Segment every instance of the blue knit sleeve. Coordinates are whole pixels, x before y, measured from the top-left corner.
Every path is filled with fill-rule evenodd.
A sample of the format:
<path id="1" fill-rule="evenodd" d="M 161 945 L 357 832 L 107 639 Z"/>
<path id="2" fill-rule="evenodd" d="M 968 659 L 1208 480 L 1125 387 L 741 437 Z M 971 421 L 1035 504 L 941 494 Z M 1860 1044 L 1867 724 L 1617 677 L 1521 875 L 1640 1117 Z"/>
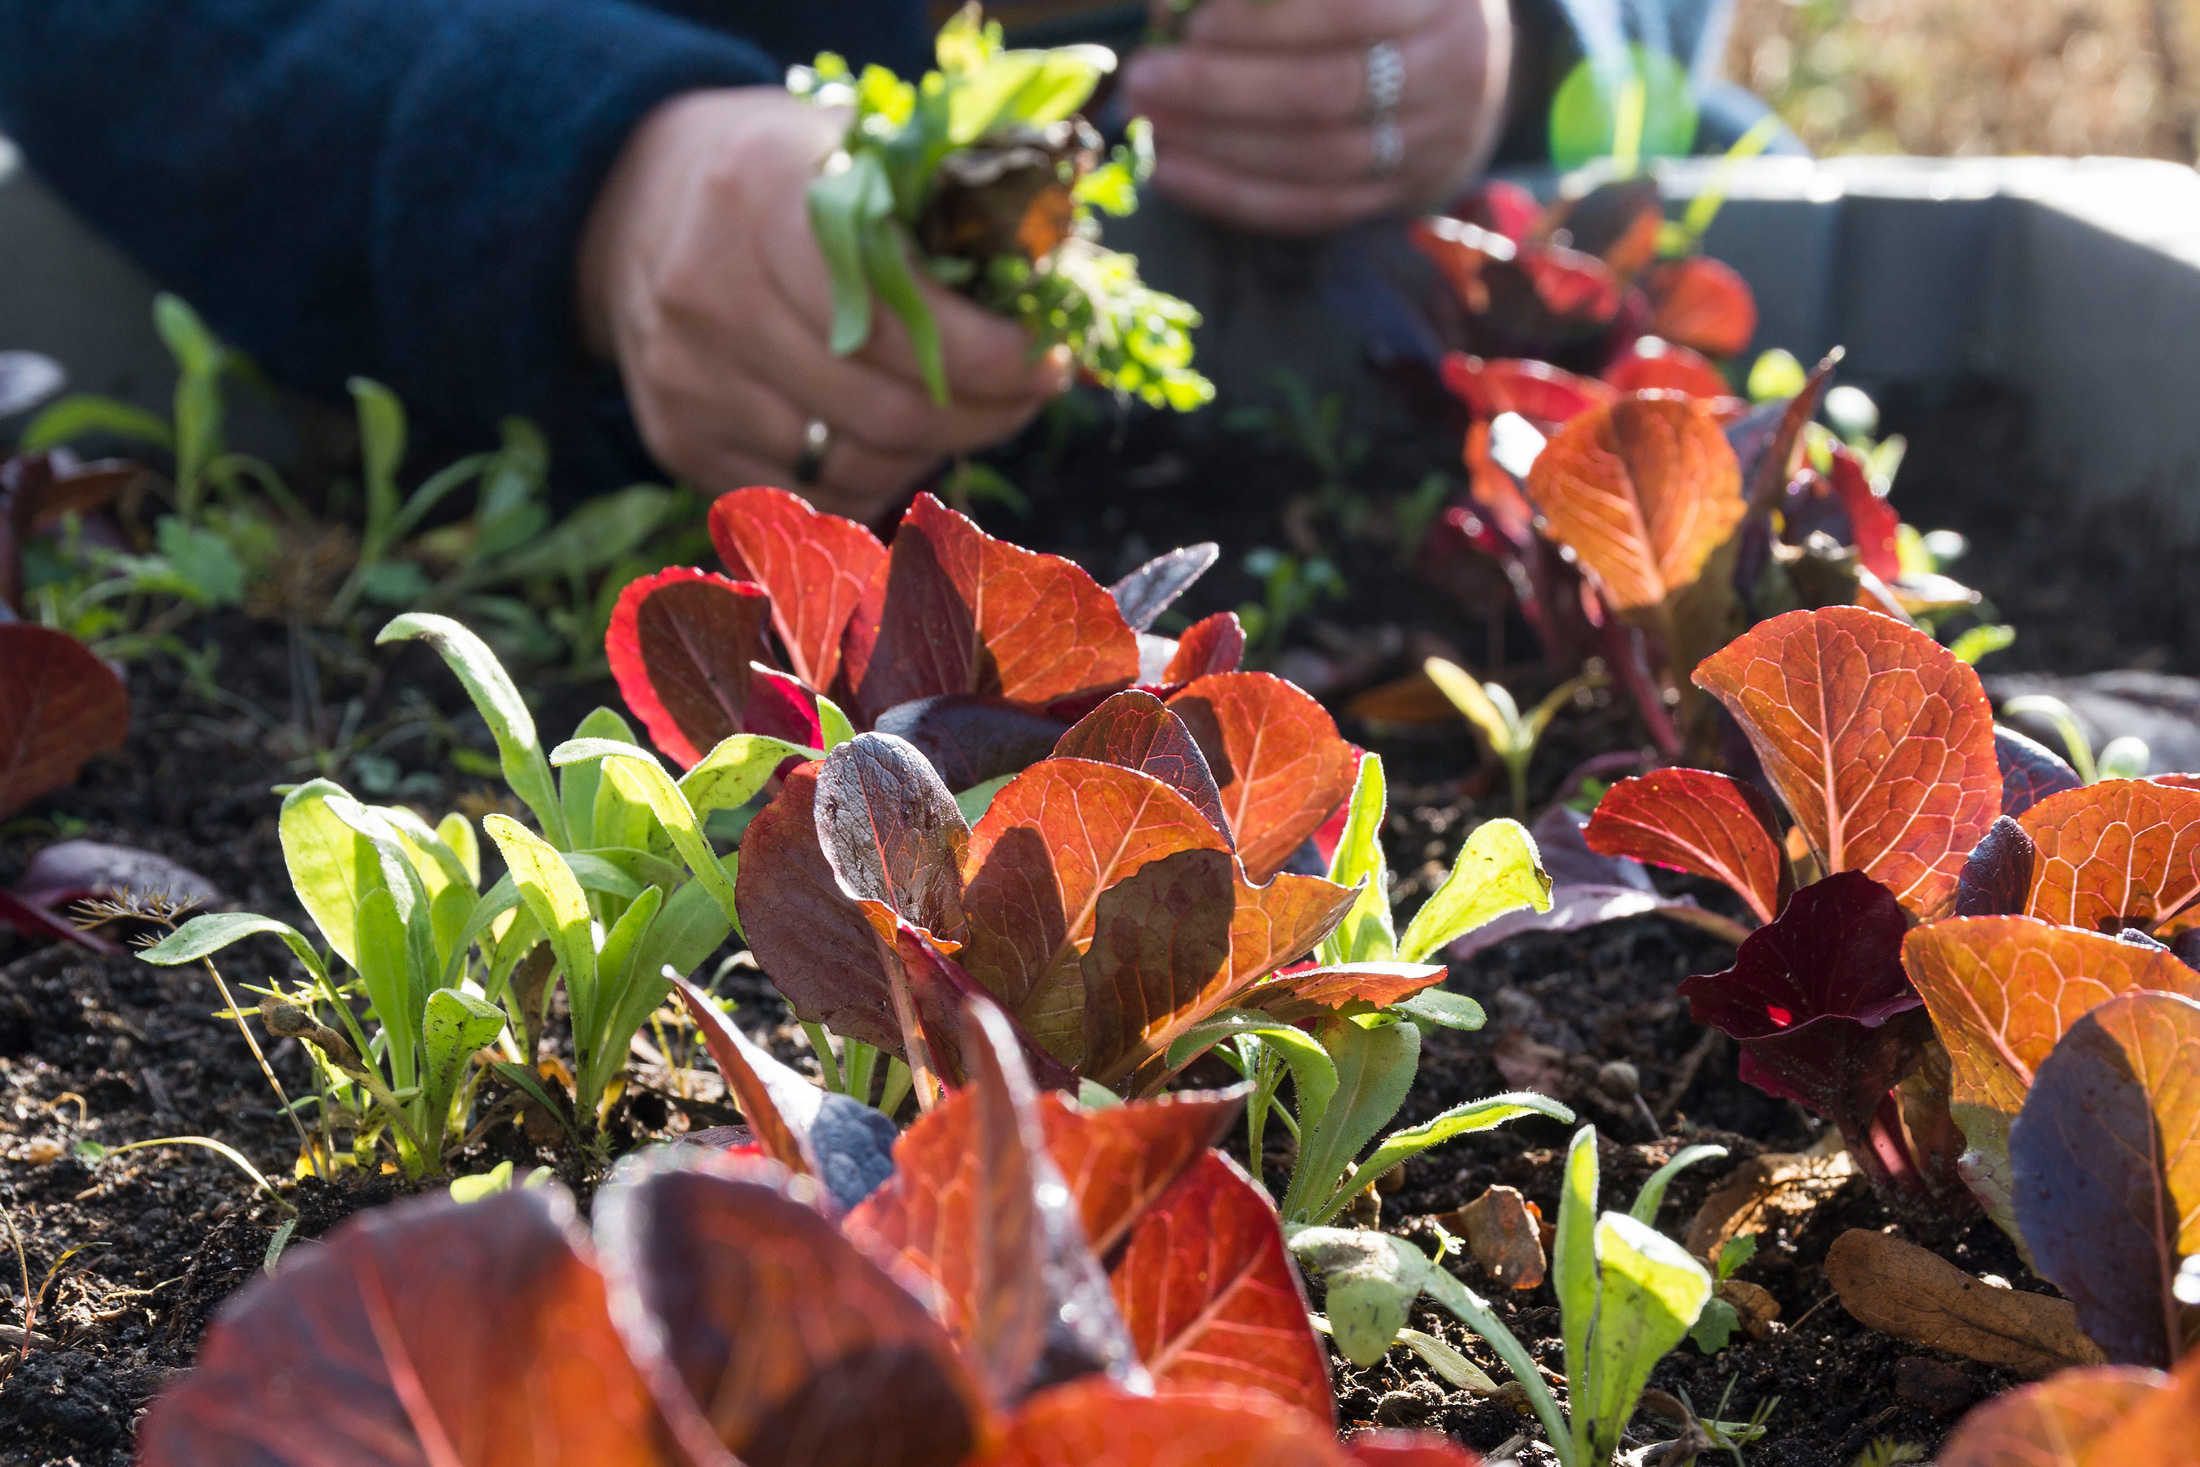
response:
<path id="1" fill-rule="evenodd" d="M 777 81 L 781 63 L 742 40 L 618 0 L 0 0 L 0 123 L 42 176 L 94 224 L 288 384 L 333 394 L 351 372 L 388 380 L 424 422 L 479 441 L 505 413 L 533 415 L 557 436 L 587 388 L 574 314 L 573 256 L 586 211 L 631 127 L 656 103 L 686 89 Z"/>

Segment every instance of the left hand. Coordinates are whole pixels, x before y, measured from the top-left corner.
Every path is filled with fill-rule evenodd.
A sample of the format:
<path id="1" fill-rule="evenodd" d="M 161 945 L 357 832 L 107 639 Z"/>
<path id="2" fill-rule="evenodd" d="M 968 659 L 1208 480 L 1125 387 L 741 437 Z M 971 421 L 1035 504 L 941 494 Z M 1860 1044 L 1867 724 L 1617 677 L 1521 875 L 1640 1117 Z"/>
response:
<path id="1" fill-rule="evenodd" d="M 1184 24 L 1182 42 L 1143 49 L 1127 64 L 1121 93 L 1129 111 L 1152 120 L 1157 153 L 1156 184 L 1192 211 L 1256 232 L 1296 235 L 1324 234 L 1371 216 L 1429 208 L 1446 200 L 1486 162 L 1501 130 L 1512 32 L 1506 0 L 1204 0 Z M 1403 63 L 1403 84 L 1394 113 L 1377 114 L 1371 92 L 1370 48 L 1388 42 Z"/>

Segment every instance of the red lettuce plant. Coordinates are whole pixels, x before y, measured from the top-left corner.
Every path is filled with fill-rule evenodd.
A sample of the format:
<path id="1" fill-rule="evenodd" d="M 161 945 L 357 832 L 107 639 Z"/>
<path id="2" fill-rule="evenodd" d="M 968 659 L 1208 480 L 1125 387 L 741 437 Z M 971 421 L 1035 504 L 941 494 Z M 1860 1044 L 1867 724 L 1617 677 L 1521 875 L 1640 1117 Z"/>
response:
<path id="1" fill-rule="evenodd" d="M 1170 686 L 1236 667 L 1244 639 L 1228 613 L 1199 623 L 1181 643 L 1146 635 L 1146 628 L 1214 559 L 1213 546 L 1193 547 L 1158 558 L 1109 591 L 1071 562 L 997 541 L 929 495 L 918 495 L 888 548 L 856 522 L 822 513 L 781 489 L 749 488 L 720 497 L 710 515 L 711 535 L 730 576 L 678 567 L 635 582 L 619 597 L 607 639 L 608 659 L 628 703 L 663 751 L 690 768 L 723 738 L 746 730 L 824 748 L 847 728 L 894 731 L 924 749 L 957 791 L 1013 771 L 1044 755 L 1065 727 L 1108 695 L 1139 682 Z"/>
<path id="2" fill-rule="evenodd" d="M 2173 1374 L 2126 1366 L 2101 1366 L 2072 1369 L 1997 1397 L 1972 1411 L 1938 1452 L 1939 1467 L 2183 1467 L 2200 1437 L 2200 1353 L 2195 1353 Z"/>
<path id="3" fill-rule="evenodd" d="M 582 1232 L 562 1189 L 520 1190 L 475 1203 L 413 1202 L 369 1213 L 224 1306 L 194 1372 L 160 1398 L 140 1435 L 147 1467 L 200 1463 L 607 1464 L 865 1462 L 887 1467 L 1161 1467 L 1166 1464 L 1471 1467 L 1472 1458 L 1434 1437 L 1334 1441 L 1326 1360 L 1273 1216 L 1249 1182 L 1206 1146 L 1235 1110 L 1233 1096 L 1199 1095 L 1088 1112 L 1034 1092 L 1012 1043 L 983 1011 L 971 1015 L 972 1083 L 901 1138 L 894 1175 L 844 1214 L 828 1190 L 746 1144 L 729 1153 L 678 1145 L 628 1166 L 597 1194 L 593 1239 Z M 767 1101 L 751 1122 L 788 1119 Z"/>

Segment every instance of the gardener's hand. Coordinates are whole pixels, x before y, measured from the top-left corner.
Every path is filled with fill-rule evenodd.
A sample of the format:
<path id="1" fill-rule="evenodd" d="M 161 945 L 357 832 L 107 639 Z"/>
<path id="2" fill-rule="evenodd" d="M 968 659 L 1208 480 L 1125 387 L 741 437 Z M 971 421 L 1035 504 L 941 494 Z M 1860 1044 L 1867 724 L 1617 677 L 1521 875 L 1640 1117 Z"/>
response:
<path id="1" fill-rule="evenodd" d="M 805 189 L 846 128 L 846 114 L 797 101 L 775 86 L 690 93 L 662 104 L 636 128 L 592 208 L 579 251 L 577 284 L 583 336 L 591 350 L 617 361 L 643 438 L 660 465 L 713 491 L 770 483 L 798 490 L 826 509 L 865 521 L 877 516 L 943 457 L 1008 438 L 1069 380 L 1065 355 L 1035 359 L 1023 329 L 923 280 L 941 334 L 953 405 L 939 408 L 927 396 L 907 334 L 890 312 L 877 312 L 869 343 L 849 359 L 830 352 L 831 295 L 828 274 L 806 214 Z M 797 465 L 811 469 L 809 483 L 797 482 Z"/>
<path id="2" fill-rule="evenodd" d="M 1488 161 L 1501 129 L 1512 36 L 1506 0 L 1204 0 L 1184 23 L 1181 43 L 1149 47 L 1131 59 L 1122 84 L 1126 107 L 1153 122 L 1157 152 L 1156 183 L 1189 209 L 1259 232 L 1300 235 L 1329 232 L 1373 215 L 1430 208 L 1445 201 Z"/>

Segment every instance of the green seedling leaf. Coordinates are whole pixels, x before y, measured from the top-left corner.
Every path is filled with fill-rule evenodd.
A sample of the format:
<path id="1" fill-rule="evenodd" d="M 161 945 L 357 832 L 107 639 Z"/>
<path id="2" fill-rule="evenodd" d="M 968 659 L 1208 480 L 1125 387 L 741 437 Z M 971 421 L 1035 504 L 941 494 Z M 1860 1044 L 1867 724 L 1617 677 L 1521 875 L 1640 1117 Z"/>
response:
<path id="1" fill-rule="evenodd" d="M 1475 1031 L 1483 1027 L 1487 1017 L 1479 1004 L 1467 996 L 1430 988 L 1390 1005 L 1391 1010 L 1419 1022 L 1462 1031 Z"/>
<path id="2" fill-rule="evenodd" d="M 615 762 L 597 762 L 600 777 L 591 822 L 598 845 L 612 848 L 640 850 L 663 857 L 674 855 L 675 848 L 657 820 L 643 778 L 634 771 Z"/>
<path id="3" fill-rule="evenodd" d="M 1526 828 L 1509 818 L 1485 822 L 1470 836 L 1446 880 L 1413 917 L 1398 945 L 1398 959 L 1416 964 L 1496 916 L 1525 907 L 1541 912 L 1550 910 L 1552 879 L 1541 867 L 1537 846 Z"/>
<path id="4" fill-rule="evenodd" d="M 1501 1389 L 1497 1382 L 1461 1353 L 1436 1336 L 1411 1328 L 1398 1331 L 1397 1343 L 1404 1345 L 1452 1386 L 1485 1396 L 1497 1395 Z"/>
<path id="5" fill-rule="evenodd" d="M 427 1067 L 422 1080 L 430 1126 L 439 1128 L 450 1110 L 452 1098 L 474 1053 L 496 1042 L 505 1029 L 505 1013 L 500 1007 L 457 989 L 444 987 L 430 994 L 425 1009 L 422 1031 Z"/>
<path id="6" fill-rule="evenodd" d="M 293 788 L 284 798 L 278 818 L 278 831 L 294 892 L 332 950 L 348 964 L 357 967 L 357 908 L 364 895 L 389 883 L 377 848 L 328 808 L 330 797 L 349 798 L 341 788 L 326 780 L 314 780 Z"/>
<path id="7" fill-rule="evenodd" d="M 1594 1126 L 1586 1126 L 1576 1133 L 1570 1144 L 1562 1179 L 1561 1199 L 1552 1246 L 1550 1280 L 1560 1306 L 1566 1380 L 1582 1384 L 1587 1378 L 1590 1336 L 1600 1298 L 1594 1233 L 1599 1182 L 1597 1135 Z M 1576 1465 L 1583 1460 L 1587 1413 L 1576 1407 L 1569 1434 L 1575 1446 Z"/>
<path id="8" fill-rule="evenodd" d="M 569 834 L 576 850 L 602 845 L 594 830 L 594 809 L 601 773 L 601 764 L 592 762 L 568 766 L 557 774 L 561 804 L 565 813 Z M 630 744 L 636 743 L 633 730 L 624 717 L 607 707 L 597 707 L 581 720 L 573 734 L 574 739 L 607 739 Z"/>
<path id="9" fill-rule="evenodd" d="M 1694 1145 L 1683 1149 L 1647 1179 L 1631 1211 L 1631 1217 L 1646 1225 L 1654 1225 L 1658 1209 L 1672 1180 L 1687 1168 L 1703 1161 L 1725 1157 L 1728 1153 L 1727 1148 L 1711 1145 Z"/>
<path id="10" fill-rule="evenodd" d="M 984 781 L 954 795 L 954 800 L 966 823 L 974 826 L 990 808 L 993 798 L 1015 778 L 1016 774 L 1008 774 Z"/>
<path id="11" fill-rule="evenodd" d="M 734 885 L 704 837 L 699 819 L 683 793 L 652 756 L 635 746 L 606 740 L 588 739 L 567 741 L 552 752 L 552 762 L 561 767 L 586 760 L 615 759 L 622 770 L 638 779 L 657 819 L 700 883 L 718 902 L 728 921 L 740 930 L 734 903 Z"/>
<path id="12" fill-rule="evenodd" d="M 367 894 L 357 907 L 358 958 L 355 964 L 368 997 L 372 1016 L 380 1022 L 386 1042 L 384 1056 L 397 1089 L 415 1085 L 418 1071 L 415 1044 L 419 1006 L 413 1001 L 406 926 L 387 887 L 378 887 Z"/>
<path id="13" fill-rule="evenodd" d="M 596 1020 L 598 968 L 587 898 L 576 877 L 555 848 L 505 815 L 491 814 L 484 819 L 484 828 L 501 851 L 523 901 L 547 934 L 564 972 L 576 1032 L 594 1032 Z"/>
<path id="14" fill-rule="evenodd" d="M 1577 1438 L 1586 1439 L 1587 1463 L 1606 1463 L 1614 1453 L 1654 1365 L 1686 1338 L 1713 1292 L 1710 1276 L 1679 1244 L 1625 1214 L 1609 1212 L 1596 1222 L 1593 1241 L 1598 1282 L 1597 1305 L 1586 1354 L 1587 1377 L 1574 1377 L 1571 1404 Z"/>
<path id="15" fill-rule="evenodd" d="M 1388 896 L 1388 875 L 1379 839 L 1386 811 L 1386 780 L 1379 755 L 1362 755 L 1347 809 L 1347 818 L 1327 874 L 1338 885 L 1358 888 L 1359 894 L 1338 928 L 1321 944 L 1321 959 L 1324 965 L 1390 961 L 1397 952 L 1397 939 Z"/>
<path id="16" fill-rule="evenodd" d="M 683 869 L 676 863 L 645 851 L 627 848 L 565 852 L 566 863 L 586 890 L 630 902 L 651 886 L 669 890 L 680 885 Z"/>
<path id="17" fill-rule="evenodd" d="M 848 716 L 838 705 L 821 693 L 816 698 L 821 727 L 821 751 L 827 753 L 852 739 L 856 732 Z"/>
<path id="18" fill-rule="evenodd" d="M 1256 1036 L 1286 1062 L 1292 1074 L 1296 1093 L 1294 1110 L 1301 1129 L 1318 1124 L 1339 1086 L 1337 1069 L 1328 1052 L 1313 1037 L 1266 1014 L 1247 1010 L 1228 1010 L 1184 1032 L 1166 1050 L 1165 1065 L 1171 1072 L 1179 1069 L 1223 1039 L 1242 1034 Z"/>
<path id="19" fill-rule="evenodd" d="M 689 882 L 672 891 L 646 935 L 634 961 L 635 974 L 662 975 L 667 968 L 682 975 L 696 971 L 734 930 L 715 896 L 701 882 Z M 729 855 L 721 861 L 721 871 L 729 883 L 735 879 L 736 857 Z M 637 1026 L 648 1017 L 646 1011 L 636 1018 Z"/>
<path id="20" fill-rule="evenodd" d="M 1556 1101 L 1532 1092 L 1514 1092 L 1478 1101 L 1463 1103 L 1420 1125 L 1390 1134 L 1361 1165 L 1354 1176 L 1375 1177 L 1431 1148 L 1466 1134 L 1487 1130 L 1522 1115 L 1537 1114 L 1568 1124 L 1576 1118 L 1570 1109 Z M 1350 1201 L 1350 1190 L 1341 1190 L 1315 1218 L 1316 1222 L 1326 1221 Z"/>
<path id="21" fill-rule="evenodd" d="M 1723 1246 L 1716 1265 L 1716 1279 L 1722 1282 L 1731 1277 L 1754 1257 L 1758 1246 L 1758 1233 L 1735 1235 Z"/>
<path id="22" fill-rule="evenodd" d="M 402 502 L 396 479 L 405 454 L 407 439 L 406 415 L 399 397 L 385 386 L 366 377 L 353 377 L 347 384 L 354 400 L 359 425 L 366 508 L 365 555 L 378 558 L 389 546 Z"/>
<path id="23" fill-rule="evenodd" d="M 834 354 L 846 356 L 863 347 L 871 331 L 872 292 L 864 263 L 862 240 L 866 228 L 892 214 L 892 193 L 880 158 L 864 151 L 829 165 L 808 187 L 807 205 L 813 229 L 826 262 L 832 290 L 833 314 L 829 343 Z"/>
<path id="24" fill-rule="evenodd" d="M 680 779 L 678 787 L 699 819 L 716 810 L 741 808 L 762 790 L 776 769 L 788 759 L 822 758 L 822 751 L 805 748 L 779 738 L 743 733 L 724 739 Z"/>
<path id="25" fill-rule="evenodd" d="M 1310 1226 L 1288 1230 L 1289 1247 L 1301 1263 L 1324 1278 L 1331 1333 L 1341 1354 L 1362 1369 L 1378 1364 L 1406 1324 L 1412 1303 L 1422 1291 L 1432 1270 L 1429 1260 L 1410 1244 L 1376 1231 Z"/>
<path id="26" fill-rule="evenodd" d="M 1331 1216 L 1341 1204 L 1332 1205 L 1349 1165 L 1402 1105 L 1418 1067 L 1421 1032 L 1410 1023 L 1342 1019 L 1323 1024 L 1317 1036 L 1330 1055 L 1337 1073 L 1337 1091 L 1318 1122 L 1302 1128 L 1300 1152 L 1281 1210 L 1285 1222 L 1312 1222 Z"/>
<path id="27" fill-rule="evenodd" d="M 1711 1297 L 1686 1337 L 1706 1355 L 1713 1355 L 1726 1347 L 1740 1326 L 1739 1312 L 1723 1298 Z"/>
<path id="28" fill-rule="evenodd" d="M 53 402 L 32 419 L 18 439 L 18 452 L 37 453 L 94 436 L 108 436 L 144 443 L 173 453 L 176 443 L 172 428 L 157 415 L 110 397 L 92 394 L 69 394 Z"/>
<path id="29" fill-rule="evenodd" d="M 270 918 L 246 913 L 219 913 L 194 916 L 165 938 L 140 952 L 142 960 L 161 966 L 174 966 L 201 960 L 251 935 L 268 934 L 279 937 L 320 984 L 325 986 L 329 980 L 325 966 L 306 938 L 292 927 Z"/>

